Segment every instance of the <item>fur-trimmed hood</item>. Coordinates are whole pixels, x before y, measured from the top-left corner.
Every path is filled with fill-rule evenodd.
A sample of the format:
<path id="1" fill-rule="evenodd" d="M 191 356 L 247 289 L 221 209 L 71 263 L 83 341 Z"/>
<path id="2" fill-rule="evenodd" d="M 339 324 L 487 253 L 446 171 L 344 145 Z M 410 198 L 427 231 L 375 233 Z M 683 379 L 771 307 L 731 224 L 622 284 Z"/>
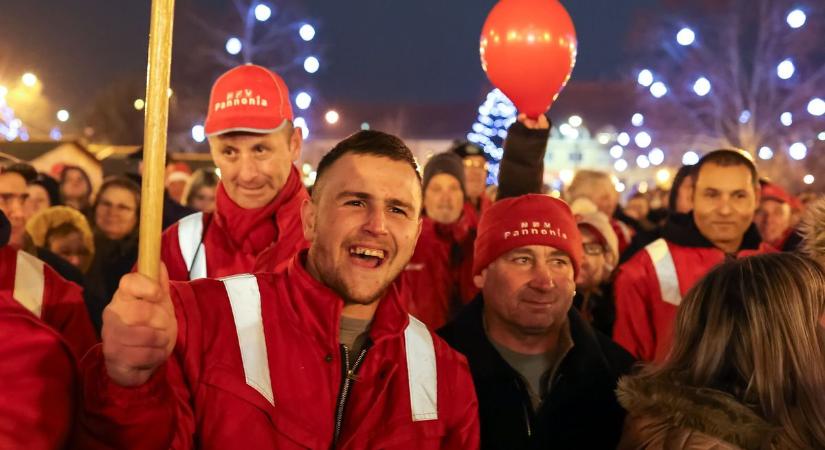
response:
<path id="1" fill-rule="evenodd" d="M 694 431 L 704 434 L 711 440 L 719 440 L 739 447 L 746 450 L 767 449 L 772 448 L 770 444 L 778 430 L 769 424 L 751 409 L 738 401 L 728 394 L 714 389 L 690 387 L 663 380 L 624 377 L 618 382 L 617 394 L 619 401 L 631 416 L 651 418 L 661 429 L 680 429 Z"/>
<path id="2" fill-rule="evenodd" d="M 825 265 L 825 199 L 820 199 L 808 205 L 807 210 L 800 225 L 800 233 L 803 237 L 803 242 L 801 248 L 801 252 Z"/>

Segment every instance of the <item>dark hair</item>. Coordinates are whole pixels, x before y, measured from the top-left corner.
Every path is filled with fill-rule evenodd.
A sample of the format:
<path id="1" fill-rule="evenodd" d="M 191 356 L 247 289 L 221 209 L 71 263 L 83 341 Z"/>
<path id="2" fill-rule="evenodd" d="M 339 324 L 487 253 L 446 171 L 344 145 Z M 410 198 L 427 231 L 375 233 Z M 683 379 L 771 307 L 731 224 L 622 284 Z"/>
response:
<path id="1" fill-rule="evenodd" d="M 140 215 L 141 193 L 141 189 L 139 185 L 130 179 L 122 176 L 110 176 L 104 180 L 97 194 L 93 205 L 92 214 L 95 214 L 101 198 L 104 192 L 108 189 L 114 187 L 118 187 L 130 191 L 134 196 L 136 207 L 136 214 L 139 221 Z"/>
<path id="2" fill-rule="evenodd" d="M 695 171 L 695 166 L 689 165 L 683 165 L 678 170 L 674 177 L 668 197 L 668 211 L 672 213 L 676 212 L 676 205 L 678 196 L 678 192 L 684 182 L 688 179 L 692 178 L 696 172 Z"/>
<path id="3" fill-rule="evenodd" d="M 56 206 L 61 205 L 60 192 L 60 186 L 58 182 L 50 176 L 43 173 L 38 173 L 36 178 L 28 184 L 40 186 L 46 191 L 50 202 L 50 206 Z"/>
<path id="4" fill-rule="evenodd" d="M 35 168 L 29 164 L 23 162 L 19 162 L 8 166 L 2 171 L 5 173 L 16 173 L 20 175 L 24 178 L 27 185 L 32 183 L 36 179 L 38 174 Z"/>
<path id="5" fill-rule="evenodd" d="M 75 225 L 71 222 L 63 222 L 57 226 L 48 230 L 46 234 L 43 247 L 50 250 L 50 243 L 53 238 L 58 238 L 66 236 L 72 233 L 77 233 L 83 236 L 83 232 Z"/>
<path id="6" fill-rule="evenodd" d="M 729 149 L 719 149 L 706 154 L 699 161 L 694 167 L 692 174 L 697 178 L 703 166 L 710 163 L 723 167 L 738 166 L 742 166 L 748 168 L 751 174 L 754 187 L 758 186 L 759 180 L 758 171 L 754 162 L 745 151 Z"/>
<path id="7" fill-rule="evenodd" d="M 341 141 L 326 154 L 322 158 L 317 168 L 315 185 L 319 184 L 323 176 L 336 161 L 346 154 L 367 155 L 387 158 L 393 160 L 407 163 L 413 170 L 421 184 L 421 175 L 416 161 L 411 151 L 402 140 L 395 136 L 377 130 L 364 130 L 353 134 Z"/>
<path id="8" fill-rule="evenodd" d="M 187 206 L 191 206 L 193 198 L 202 187 L 216 187 L 220 180 L 212 170 L 201 169 L 197 169 L 187 183 L 182 197 L 183 199 L 183 205 Z"/>
<path id="9" fill-rule="evenodd" d="M 60 175 L 60 180 L 59 180 L 61 187 L 65 182 L 68 172 L 74 170 L 79 172 L 82 176 L 86 182 L 88 187 L 88 195 L 91 195 L 92 191 L 92 184 L 90 179 L 88 175 L 85 170 L 78 166 L 70 165 L 66 165 L 63 169 Z"/>

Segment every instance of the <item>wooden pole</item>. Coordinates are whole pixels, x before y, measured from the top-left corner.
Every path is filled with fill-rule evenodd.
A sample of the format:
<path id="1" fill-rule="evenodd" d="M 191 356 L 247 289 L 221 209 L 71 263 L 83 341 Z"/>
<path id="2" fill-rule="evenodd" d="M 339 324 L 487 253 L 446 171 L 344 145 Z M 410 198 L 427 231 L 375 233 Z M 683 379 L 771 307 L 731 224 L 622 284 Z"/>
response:
<path id="1" fill-rule="evenodd" d="M 159 279 L 161 232 L 163 206 L 169 96 L 174 0 L 152 0 L 147 73 L 146 115 L 145 116 L 141 214 L 139 236 L 138 272 L 155 280 Z"/>

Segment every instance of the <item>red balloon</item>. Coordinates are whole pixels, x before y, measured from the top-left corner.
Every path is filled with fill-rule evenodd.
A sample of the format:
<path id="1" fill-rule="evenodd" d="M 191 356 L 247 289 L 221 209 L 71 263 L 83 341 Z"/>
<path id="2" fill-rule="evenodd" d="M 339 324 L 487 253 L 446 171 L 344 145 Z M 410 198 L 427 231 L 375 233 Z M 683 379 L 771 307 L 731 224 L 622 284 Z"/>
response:
<path id="1" fill-rule="evenodd" d="M 515 104 L 519 111 L 533 118 L 547 111 L 569 79 L 576 59 L 577 49 L 577 38 L 571 18 L 565 8 L 556 0 L 501 0 L 488 15 L 480 39 L 480 53 L 482 66 L 491 82 L 498 88 Z"/>

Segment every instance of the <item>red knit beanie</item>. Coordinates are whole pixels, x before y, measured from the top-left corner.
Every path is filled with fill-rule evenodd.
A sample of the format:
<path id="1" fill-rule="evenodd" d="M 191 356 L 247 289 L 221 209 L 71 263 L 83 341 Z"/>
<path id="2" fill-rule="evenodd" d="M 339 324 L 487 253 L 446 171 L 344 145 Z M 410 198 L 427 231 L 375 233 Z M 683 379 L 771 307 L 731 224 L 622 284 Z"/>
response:
<path id="1" fill-rule="evenodd" d="M 573 263 L 575 275 L 578 273 L 583 254 L 582 238 L 573 215 L 568 205 L 563 201 L 549 196 L 536 194 L 528 194 L 522 196 L 500 200 L 484 211 L 479 223 L 475 242 L 473 274 L 478 275 L 500 256 L 516 248 L 532 245 L 550 246 L 562 251 L 569 256 Z"/>

